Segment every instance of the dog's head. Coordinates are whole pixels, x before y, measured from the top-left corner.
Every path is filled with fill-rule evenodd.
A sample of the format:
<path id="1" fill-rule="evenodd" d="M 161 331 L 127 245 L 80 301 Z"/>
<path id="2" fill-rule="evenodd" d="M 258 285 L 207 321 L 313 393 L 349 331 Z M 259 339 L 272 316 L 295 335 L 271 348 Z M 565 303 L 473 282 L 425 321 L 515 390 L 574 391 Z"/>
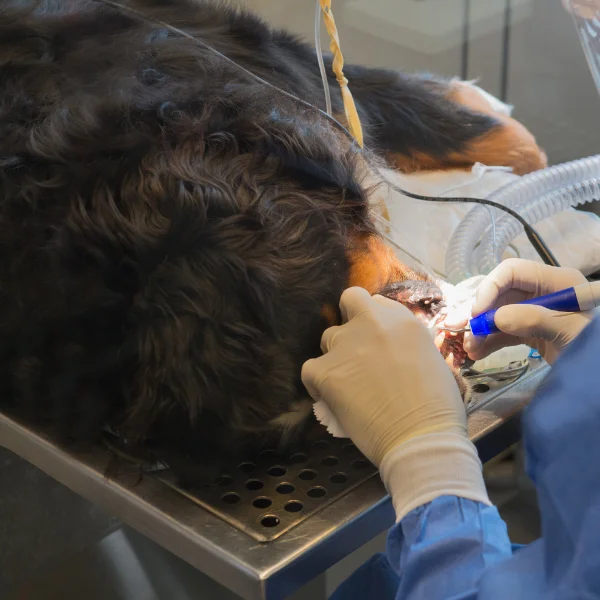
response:
<path id="1" fill-rule="evenodd" d="M 0 21 L 0 179 L 3 201 L 0 211 L 0 274 L 4 364 L 10 371 L 10 392 L 37 414 L 47 413 L 73 435 L 93 435 L 107 419 L 135 439 L 158 435 L 177 454 L 196 458 L 251 438 L 281 437 L 304 421 L 311 407 L 300 379 L 301 363 L 319 354 L 321 332 L 338 319 L 337 304 L 344 288 L 358 284 L 374 293 L 413 276 L 383 244 L 373 228 L 367 191 L 361 178 L 365 170 L 354 148 L 315 114 L 253 82 L 194 43 L 117 13 L 83 6 L 70 14 L 15 11 Z"/>

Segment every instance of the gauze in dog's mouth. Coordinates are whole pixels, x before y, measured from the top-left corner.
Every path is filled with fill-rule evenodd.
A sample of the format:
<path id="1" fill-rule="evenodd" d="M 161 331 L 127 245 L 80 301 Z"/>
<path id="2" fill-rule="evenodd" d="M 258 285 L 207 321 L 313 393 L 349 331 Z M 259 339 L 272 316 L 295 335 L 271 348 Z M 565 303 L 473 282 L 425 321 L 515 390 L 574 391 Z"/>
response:
<path id="1" fill-rule="evenodd" d="M 464 333 L 455 334 L 447 332 L 442 332 L 436 329 L 436 325 L 442 325 L 450 313 L 455 319 L 457 314 L 464 314 L 465 318 L 469 317 L 474 295 L 475 286 L 461 287 L 442 282 L 438 283 L 416 280 L 407 280 L 390 285 L 382 291 L 381 295 L 403 304 L 432 331 L 434 342 L 450 367 L 457 373 L 463 367 L 472 364 L 463 348 Z"/>

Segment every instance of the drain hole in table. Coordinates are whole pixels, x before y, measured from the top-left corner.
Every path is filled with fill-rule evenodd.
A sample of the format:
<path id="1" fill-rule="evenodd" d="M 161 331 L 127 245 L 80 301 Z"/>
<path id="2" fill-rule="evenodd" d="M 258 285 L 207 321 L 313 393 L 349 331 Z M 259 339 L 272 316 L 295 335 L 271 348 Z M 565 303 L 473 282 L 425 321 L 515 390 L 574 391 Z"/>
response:
<path id="1" fill-rule="evenodd" d="M 276 491 L 280 494 L 290 494 L 294 492 L 295 488 L 292 484 L 288 483 L 281 483 L 276 487 Z"/>
<path id="2" fill-rule="evenodd" d="M 339 462 L 338 458 L 334 456 L 330 456 L 325 458 L 321 461 L 322 465 L 326 466 L 328 467 L 337 465 Z"/>
<path id="3" fill-rule="evenodd" d="M 254 491 L 262 489 L 264 487 L 264 483 L 262 481 L 255 479 L 251 479 L 247 481 L 245 485 L 248 490 Z"/>
<path id="4" fill-rule="evenodd" d="M 232 492 L 224 494 L 221 498 L 222 502 L 226 504 L 232 505 L 238 503 L 241 499 L 239 495 L 235 493 Z"/>
<path id="5" fill-rule="evenodd" d="M 267 528 L 272 528 L 278 526 L 280 522 L 280 520 L 277 516 L 273 515 L 266 515 L 262 517 L 260 521 L 262 526 L 266 527 Z"/>
<path id="6" fill-rule="evenodd" d="M 223 474 L 216 482 L 218 486 L 226 486 L 230 485 L 233 481 L 233 479 L 231 476 Z"/>
<path id="7" fill-rule="evenodd" d="M 293 500 L 288 502 L 284 505 L 284 509 L 288 512 L 295 513 L 299 512 L 303 509 L 303 505 L 302 503 L 298 501 Z"/>
<path id="8" fill-rule="evenodd" d="M 274 466 L 270 468 L 267 471 L 270 476 L 276 477 L 280 477 L 286 474 L 287 470 L 284 467 L 280 466 Z"/>
<path id="9" fill-rule="evenodd" d="M 270 498 L 266 497 L 257 497 L 253 502 L 253 506 L 260 509 L 268 508 L 272 504 L 272 500 Z"/>
<path id="10" fill-rule="evenodd" d="M 330 476 L 329 480 L 333 483 L 339 484 L 344 483 L 347 481 L 347 476 L 345 473 L 339 472 Z"/>
<path id="11" fill-rule="evenodd" d="M 471 389 L 475 392 L 478 393 L 484 393 L 489 391 L 490 390 L 490 386 L 486 384 L 482 383 L 474 385 Z"/>
<path id="12" fill-rule="evenodd" d="M 315 470 L 309 469 L 304 469 L 299 473 L 299 477 L 301 480 L 308 481 L 313 480 L 317 477 L 317 473 Z"/>
<path id="13" fill-rule="evenodd" d="M 325 496 L 327 494 L 327 490 L 322 487 L 318 486 L 312 488 L 307 491 L 307 495 L 312 498 L 321 498 Z"/>

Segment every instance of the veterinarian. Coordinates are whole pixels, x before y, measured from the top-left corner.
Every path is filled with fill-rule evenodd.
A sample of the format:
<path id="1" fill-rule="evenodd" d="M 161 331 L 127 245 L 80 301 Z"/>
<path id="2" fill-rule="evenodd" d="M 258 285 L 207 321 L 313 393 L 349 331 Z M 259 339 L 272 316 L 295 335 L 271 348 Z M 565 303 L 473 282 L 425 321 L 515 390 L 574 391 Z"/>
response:
<path id="1" fill-rule="evenodd" d="M 431 340 L 430 334 L 405 307 L 382 297 L 371 297 L 361 288 L 350 288 L 340 299 L 345 325 L 328 329 L 322 337 L 323 356 L 305 363 L 302 378 L 313 398 L 325 401 L 351 439 L 378 468 L 394 503 L 397 521 L 389 532 L 386 554 L 376 556 L 356 571 L 334 594 L 332 599 L 423 600 L 451 599 L 512 600 L 600 598 L 600 319 L 589 313 L 570 314 L 553 312 L 538 306 L 505 306 L 496 313 L 496 324 L 503 333 L 484 339 L 466 338 L 464 348 L 476 360 L 503 346 L 525 343 L 537 349 L 554 367 L 522 417 L 527 471 L 537 488 L 544 537 L 524 548 L 511 545 L 504 522 L 488 497 L 477 452 L 467 436 L 466 414 L 454 377 Z M 581 272 L 511 259 L 501 264 L 480 285 L 472 314 L 586 282 Z"/>

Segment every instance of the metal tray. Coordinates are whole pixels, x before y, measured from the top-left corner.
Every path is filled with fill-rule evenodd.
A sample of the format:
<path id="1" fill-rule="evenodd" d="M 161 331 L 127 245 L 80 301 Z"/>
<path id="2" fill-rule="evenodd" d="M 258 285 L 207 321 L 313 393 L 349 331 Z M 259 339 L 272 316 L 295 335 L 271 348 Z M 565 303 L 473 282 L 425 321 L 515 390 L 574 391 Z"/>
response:
<path id="1" fill-rule="evenodd" d="M 215 485 L 191 493 L 179 487 L 171 470 L 153 471 L 152 476 L 260 542 L 272 541 L 376 474 L 377 470 L 348 439 L 337 439 L 328 436 L 314 441 L 306 451 L 284 456 L 272 450 L 265 450 L 255 459 L 232 465 L 225 471 Z"/>

